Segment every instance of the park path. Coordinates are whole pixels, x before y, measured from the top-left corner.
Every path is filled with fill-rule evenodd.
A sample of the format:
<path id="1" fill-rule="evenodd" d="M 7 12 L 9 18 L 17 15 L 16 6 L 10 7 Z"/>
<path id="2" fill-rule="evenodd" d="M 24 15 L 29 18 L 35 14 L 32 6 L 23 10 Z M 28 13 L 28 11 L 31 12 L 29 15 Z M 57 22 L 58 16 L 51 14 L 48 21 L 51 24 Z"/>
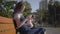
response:
<path id="1" fill-rule="evenodd" d="M 46 34 L 60 34 L 60 30 L 59 30 L 55 28 L 45 28 L 46 30 Z"/>

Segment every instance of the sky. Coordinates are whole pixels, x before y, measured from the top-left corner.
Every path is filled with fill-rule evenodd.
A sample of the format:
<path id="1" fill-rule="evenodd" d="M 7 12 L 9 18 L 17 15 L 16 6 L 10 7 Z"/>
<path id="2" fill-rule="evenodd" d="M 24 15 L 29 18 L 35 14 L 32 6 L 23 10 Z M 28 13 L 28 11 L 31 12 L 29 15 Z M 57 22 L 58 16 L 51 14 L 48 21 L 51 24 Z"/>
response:
<path id="1" fill-rule="evenodd" d="M 26 0 L 31 4 L 32 12 L 36 12 L 37 9 L 39 9 L 39 4 L 40 0 Z"/>

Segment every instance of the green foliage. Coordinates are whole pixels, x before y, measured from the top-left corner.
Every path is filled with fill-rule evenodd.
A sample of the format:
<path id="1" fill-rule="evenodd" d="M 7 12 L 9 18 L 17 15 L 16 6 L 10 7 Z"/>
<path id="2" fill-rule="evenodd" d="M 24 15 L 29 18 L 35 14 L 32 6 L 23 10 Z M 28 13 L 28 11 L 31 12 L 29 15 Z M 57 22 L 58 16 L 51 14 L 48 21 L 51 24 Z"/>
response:
<path id="1" fill-rule="evenodd" d="M 12 18 L 13 12 L 11 11 L 11 8 L 13 10 L 15 8 L 14 4 L 17 4 L 18 2 L 15 1 L 9 1 L 9 2 L 7 2 L 5 1 L 1 3 L 4 6 L 0 8 L 0 16 L 4 16 L 4 17 Z M 25 1 L 25 6 L 27 7 L 25 8 L 24 15 L 25 15 L 25 18 L 29 13 L 31 13 L 31 11 L 32 9 L 29 2 Z M 3 7 L 5 7 L 3 8 Z M 6 8 L 4 9 L 4 8 Z M 3 8 L 3 9 L 2 8 Z"/>
<path id="2" fill-rule="evenodd" d="M 48 19 L 49 17 L 48 21 L 49 19 L 49 24 L 51 24 L 55 25 L 55 26 L 60 24 L 60 18 L 59 20 L 60 16 L 60 2 L 56 1 L 55 2 L 53 5 L 49 4 L 48 6 L 49 12 L 48 10 L 49 15 Z"/>
<path id="3" fill-rule="evenodd" d="M 28 14 L 29 16 L 29 12 L 30 14 L 32 9 L 30 3 L 26 1 L 25 2 L 25 8 L 24 12 L 25 18 Z"/>
<path id="4" fill-rule="evenodd" d="M 28 16 L 28 12 L 24 12 L 24 15 L 25 17 Z"/>
<path id="5" fill-rule="evenodd" d="M 38 18 L 39 16 L 38 20 L 43 21 L 43 22 L 46 21 L 46 16 L 47 18 L 46 14 L 47 16 L 47 10 L 46 9 L 42 9 L 37 12 L 38 14 Z"/>
<path id="6" fill-rule="evenodd" d="M 14 9 L 14 4 L 18 3 L 14 1 L 9 1 L 9 2 L 7 2 L 5 1 L 1 3 L 4 6 L 0 8 L 0 16 L 4 16 L 4 17 L 12 18 L 13 12 L 11 11 L 11 8 L 13 10 Z M 5 7 L 3 8 L 3 7 Z M 3 9 L 2 8 L 3 8 Z M 5 8 L 5 9 L 4 9 Z"/>

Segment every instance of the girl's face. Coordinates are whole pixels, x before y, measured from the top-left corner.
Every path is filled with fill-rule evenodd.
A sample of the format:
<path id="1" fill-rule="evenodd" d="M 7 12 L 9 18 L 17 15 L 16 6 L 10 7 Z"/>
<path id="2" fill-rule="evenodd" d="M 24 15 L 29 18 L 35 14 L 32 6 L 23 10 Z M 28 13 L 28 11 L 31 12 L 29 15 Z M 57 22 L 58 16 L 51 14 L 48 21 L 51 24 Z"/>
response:
<path id="1" fill-rule="evenodd" d="M 19 12 L 23 13 L 25 9 L 25 6 L 23 5 L 20 10 L 22 11 Z"/>
<path id="2" fill-rule="evenodd" d="M 24 5 L 22 11 L 23 9 L 22 13 L 25 9 L 25 6 Z"/>
<path id="3" fill-rule="evenodd" d="M 32 15 L 29 15 L 29 18 L 32 18 Z"/>

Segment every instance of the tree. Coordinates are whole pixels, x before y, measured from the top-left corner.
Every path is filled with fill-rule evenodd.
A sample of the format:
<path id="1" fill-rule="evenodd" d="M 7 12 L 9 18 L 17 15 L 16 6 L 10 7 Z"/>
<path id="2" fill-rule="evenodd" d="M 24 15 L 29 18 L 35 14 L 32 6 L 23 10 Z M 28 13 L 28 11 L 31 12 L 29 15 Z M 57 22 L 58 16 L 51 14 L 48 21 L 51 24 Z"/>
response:
<path id="1" fill-rule="evenodd" d="M 38 16 L 36 17 L 40 17 L 37 19 L 41 22 L 38 22 L 41 24 L 46 23 L 47 17 L 46 19 L 47 15 L 46 17 L 47 13 L 47 9 L 39 9 L 38 11 L 37 9 Z"/>
<path id="2" fill-rule="evenodd" d="M 31 7 L 30 3 L 26 1 L 25 2 L 25 6 L 24 15 L 26 16 L 30 13 L 31 13 L 32 8 Z"/>
<path id="3" fill-rule="evenodd" d="M 48 7 L 49 11 L 48 9 L 49 17 L 48 21 L 49 19 L 49 24 L 51 24 L 55 26 L 57 26 L 59 23 L 60 25 L 59 21 L 60 23 L 59 19 L 60 21 L 59 16 L 60 18 L 60 2 L 56 1 L 55 1 L 53 5 L 49 4 Z"/>
<path id="4" fill-rule="evenodd" d="M 18 3 L 15 1 L 11 1 L 7 2 L 5 1 L 0 4 L 4 7 L 2 7 L 0 9 L 1 9 L 0 12 L 0 16 L 9 17 L 7 18 L 12 18 L 13 12 L 12 13 L 11 8 L 13 11 L 14 7 L 14 4 Z M 4 10 L 4 11 L 3 12 L 3 10 Z"/>
<path id="5" fill-rule="evenodd" d="M 14 10 L 15 6 L 18 2 L 16 1 L 11 1 L 7 2 L 5 1 L 0 4 L 4 6 L 0 8 L 0 16 L 9 17 L 7 18 L 12 18 L 13 12 L 12 10 Z M 32 8 L 31 7 L 30 3 L 26 1 L 25 0 L 25 5 L 26 7 L 24 13 L 25 17 L 26 16 L 30 13 L 31 13 Z"/>

